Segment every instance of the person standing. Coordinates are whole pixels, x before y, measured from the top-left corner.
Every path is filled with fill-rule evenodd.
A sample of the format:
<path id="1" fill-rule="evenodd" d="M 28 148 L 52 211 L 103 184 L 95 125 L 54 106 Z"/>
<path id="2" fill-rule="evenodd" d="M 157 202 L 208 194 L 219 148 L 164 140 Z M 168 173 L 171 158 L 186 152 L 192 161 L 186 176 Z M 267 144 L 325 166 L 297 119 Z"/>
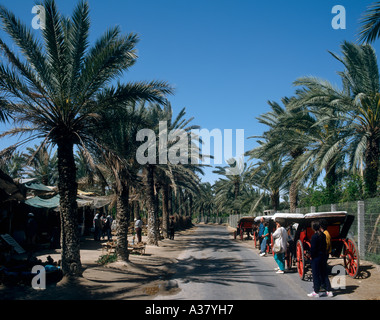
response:
<path id="1" fill-rule="evenodd" d="M 171 217 L 169 224 L 169 238 L 170 240 L 174 240 L 175 227 L 174 224 L 174 217 Z"/>
<path id="2" fill-rule="evenodd" d="M 263 237 L 264 227 L 265 229 L 264 224 L 264 219 L 265 218 L 261 217 L 259 226 L 258 231 L 259 246 L 261 250 L 261 247 L 263 239 L 262 235 Z"/>
<path id="3" fill-rule="evenodd" d="M 324 279 L 324 268 L 323 266 L 325 262 L 326 248 L 326 237 L 324 233 L 320 229 L 320 221 L 313 221 L 311 225 L 312 228 L 315 232 L 311 238 L 311 248 L 310 246 L 311 264 L 312 269 L 313 287 L 314 291 L 307 295 L 310 297 L 319 297 L 320 295 L 321 279 Z"/>
<path id="4" fill-rule="evenodd" d="M 264 256 L 266 255 L 266 251 L 267 243 L 269 239 L 269 231 L 268 224 L 267 222 L 263 222 L 263 227 L 264 227 L 262 236 L 262 240 L 260 248 L 260 256 Z"/>
<path id="5" fill-rule="evenodd" d="M 98 213 L 96 213 L 93 221 L 94 231 L 94 240 L 99 242 L 102 234 L 102 222 L 100 217 Z"/>
<path id="6" fill-rule="evenodd" d="M 288 234 L 285 228 L 283 227 L 279 221 L 276 221 L 276 230 L 273 234 L 273 239 L 276 246 L 276 243 L 278 247 L 278 251 L 274 253 L 274 258 L 278 266 L 278 268 L 276 268 L 278 274 L 284 274 L 285 266 L 285 253 L 287 249 L 287 246 Z"/>
<path id="7" fill-rule="evenodd" d="M 112 223 L 112 219 L 110 215 L 107 215 L 106 220 L 105 218 L 104 229 L 105 236 L 106 234 L 107 236 L 108 241 L 111 241 L 112 239 L 111 227 Z"/>
<path id="8" fill-rule="evenodd" d="M 325 293 L 328 297 L 332 297 L 333 295 L 332 291 L 331 284 L 328 277 L 328 259 L 332 249 L 331 244 L 331 236 L 327 229 L 328 224 L 326 220 L 322 219 L 320 222 L 320 231 L 323 232 L 326 238 L 326 250 L 321 267 L 321 283 L 323 287 L 324 287 L 326 291 Z"/>
<path id="9" fill-rule="evenodd" d="M 137 239 L 137 243 L 143 242 L 142 241 L 142 221 L 140 216 L 138 216 L 136 221 L 135 222 L 135 228 Z"/>
<path id="10" fill-rule="evenodd" d="M 36 239 L 38 226 L 33 213 L 29 213 L 26 227 L 26 233 L 27 245 L 29 250 L 32 251 L 35 249 Z"/>

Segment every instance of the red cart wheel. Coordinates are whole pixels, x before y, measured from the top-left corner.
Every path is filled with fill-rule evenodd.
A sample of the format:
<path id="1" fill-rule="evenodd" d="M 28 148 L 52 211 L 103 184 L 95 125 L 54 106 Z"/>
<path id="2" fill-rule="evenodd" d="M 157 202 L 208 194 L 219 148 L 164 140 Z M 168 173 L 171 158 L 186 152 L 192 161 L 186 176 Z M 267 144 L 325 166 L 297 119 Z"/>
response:
<path id="1" fill-rule="evenodd" d="M 302 280 L 304 280 L 305 276 L 305 262 L 303 245 L 300 239 L 299 241 L 298 239 L 296 248 L 297 260 L 297 270 L 299 275 Z"/>
<path id="2" fill-rule="evenodd" d="M 343 256 L 344 262 L 344 266 L 346 270 L 348 275 L 353 278 L 357 276 L 359 269 L 360 263 L 359 259 L 359 255 L 355 242 L 351 239 L 346 239 L 344 242 Z"/>

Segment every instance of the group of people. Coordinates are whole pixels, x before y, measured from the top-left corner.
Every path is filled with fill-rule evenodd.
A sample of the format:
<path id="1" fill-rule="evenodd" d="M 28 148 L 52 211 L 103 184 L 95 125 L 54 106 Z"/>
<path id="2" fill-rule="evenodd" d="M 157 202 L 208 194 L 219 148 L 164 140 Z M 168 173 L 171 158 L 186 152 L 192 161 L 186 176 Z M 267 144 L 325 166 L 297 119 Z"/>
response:
<path id="1" fill-rule="evenodd" d="M 323 219 L 321 220 L 312 222 L 311 226 L 314 231 L 314 235 L 311 238 L 311 246 L 310 250 L 313 281 L 313 292 L 307 295 L 310 297 L 315 297 L 322 296 L 320 290 L 322 285 L 325 289 L 324 295 L 331 297 L 333 296 L 330 282 L 328 277 L 327 264 L 328 258 L 331 251 L 331 238 L 329 233 L 327 230 L 327 221 Z M 292 239 L 288 236 L 288 232 L 282 225 L 280 221 L 276 221 L 276 230 L 272 233 L 274 244 L 273 243 L 274 258 L 278 267 L 275 268 L 276 273 L 280 274 L 284 274 L 285 270 L 285 255 L 287 250 Z M 270 236 L 269 225 L 262 216 L 260 223 L 258 233 L 260 248 L 260 256 L 265 256 L 266 254 L 267 243 L 269 242 Z"/>
<path id="2" fill-rule="evenodd" d="M 93 222 L 94 232 L 94 240 L 99 241 L 107 235 L 108 241 L 112 240 L 112 224 L 113 220 L 111 216 L 109 215 L 106 217 L 102 214 L 97 213 L 94 218 Z M 143 224 L 142 220 L 140 216 L 135 219 L 134 224 L 137 239 L 137 243 L 142 243 L 142 230 Z M 169 223 L 169 239 L 174 240 L 174 233 L 175 227 L 174 222 L 174 218 L 172 217 Z"/>
<path id="3" fill-rule="evenodd" d="M 285 270 L 285 254 L 287 249 L 288 243 L 288 234 L 285 228 L 280 225 L 282 224 L 278 221 L 276 221 L 276 231 L 272 234 L 274 242 L 273 250 L 275 250 L 274 258 L 278 266 L 275 270 L 276 273 L 283 274 Z M 267 245 L 269 241 L 270 237 L 269 225 L 262 216 L 261 220 L 258 233 L 260 246 L 260 256 L 265 256 L 266 254 Z"/>
<path id="4" fill-rule="evenodd" d="M 108 241 L 112 240 L 112 224 L 113 220 L 110 214 L 105 217 L 102 213 L 96 213 L 95 216 L 93 220 L 94 236 L 94 240 L 99 241 L 107 236 Z"/>
<path id="5" fill-rule="evenodd" d="M 140 216 L 136 219 L 135 220 L 135 230 L 137 238 L 137 242 L 140 243 L 142 240 L 142 227 L 143 223 Z M 170 240 L 174 240 L 175 228 L 174 217 L 171 217 L 168 226 L 168 236 Z"/>

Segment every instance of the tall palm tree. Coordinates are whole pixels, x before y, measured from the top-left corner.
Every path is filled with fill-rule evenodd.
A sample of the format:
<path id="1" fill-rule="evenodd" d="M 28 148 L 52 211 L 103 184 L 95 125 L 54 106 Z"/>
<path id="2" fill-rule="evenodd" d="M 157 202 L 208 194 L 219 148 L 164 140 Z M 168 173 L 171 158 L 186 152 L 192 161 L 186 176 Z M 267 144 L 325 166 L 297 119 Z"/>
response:
<path id="1" fill-rule="evenodd" d="M 6 133 L 10 134 L 27 133 L 31 135 L 24 142 L 34 139 L 42 139 L 42 145 L 52 142 L 57 148 L 61 226 L 62 268 L 65 275 L 79 276 L 82 272 L 77 223 L 77 205 L 76 201 L 77 191 L 76 172 L 73 145 L 84 145 L 93 140 L 91 134 L 99 119 L 99 112 L 106 108 L 116 108 L 127 101 L 142 99 L 153 101 L 164 102 L 166 94 L 171 93 L 171 89 L 166 83 L 158 81 L 110 85 L 116 80 L 136 62 L 135 48 L 138 38 L 136 34 L 122 35 L 119 27 L 112 27 L 90 47 L 89 38 L 90 21 L 88 2 L 80 1 L 69 18 L 63 16 L 58 12 L 55 0 L 45 0 L 43 4 L 45 11 L 45 27 L 42 31 L 42 42 L 36 39 L 34 33 L 11 12 L 0 5 L 0 17 L 3 29 L 11 38 L 22 54 L 23 60 L 1 39 L 0 49 L 8 61 L 0 63 L 0 96 L 8 99 L 1 99 L 1 104 L 11 113 L 17 123 L 28 126 L 16 127 Z"/>
<path id="2" fill-rule="evenodd" d="M 364 12 L 360 21 L 361 26 L 360 27 L 358 37 L 358 41 L 361 42 L 371 43 L 375 41 L 380 35 L 380 2 L 378 1 L 369 6 L 365 12 Z"/>
<path id="3" fill-rule="evenodd" d="M 201 215 L 204 219 L 206 215 L 206 213 L 210 213 L 213 209 L 215 205 L 215 197 L 212 186 L 209 182 L 204 182 L 206 183 L 201 183 L 199 186 L 200 191 L 197 196 L 195 200 L 195 208 L 198 212 L 198 216 Z"/>
<path id="4" fill-rule="evenodd" d="M 232 204 L 233 210 L 236 215 L 240 213 L 241 202 L 239 198 L 247 182 L 248 174 L 249 170 L 246 163 L 234 159 L 230 159 L 225 162 L 227 162 L 227 166 L 216 166 L 216 169 L 212 172 L 222 176 L 223 178 L 219 179 L 219 182 L 216 186 L 215 192 L 216 196 L 216 202 L 221 197 L 223 198 L 230 194 L 232 195 Z M 233 171 L 236 173 L 234 169 L 237 165 L 242 167 L 238 169 L 239 174 L 229 174 Z"/>
<path id="5" fill-rule="evenodd" d="M 93 191 L 101 194 L 102 195 L 106 195 L 106 189 L 112 182 L 110 178 L 111 174 L 109 168 L 102 163 L 93 158 L 88 156 L 87 151 L 82 148 L 78 148 L 75 155 L 75 161 L 77 170 L 76 177 L 77 175 L 78 188 L 81 188 L 83 190 Z"/>
<path id="6" fill-rule="evenodd" d="M 175 118 L 170 103 L 163 108 L 158 104 L 150 105 L 150 113 L 148 117 L 150 122 L 149 128 L 153 131 L 156 139 L 154 147 L 155 152 L 154 163 L 148 162 L 143 168 L 143 173 L 145 185 L 146 203 L 148 214 L 148 243 L 154 245 L 158 245 L 158 212 L 157 195 L 159 186 L 158 179 L 162 182 L 161 185 L 165 193 L 167 188 L 166 184 L 170 184 L 172 189 L 175 190 L 180 181 L 195 181 L 194 187 L 199 181 L 195 174 L 196 171 L 202 173 L 198 165 L 191 164 L 192 148 L 195 148 L 192 139 L 191 130 L 200 128 L 195 125 L 189 125 L 193 118 L 185 119 L 186 112 L 184 107 Z M 178 140 L 175 134 L 171 137 L 169 133 L 175 133 L 178 132 L 186 136 L 186 154 L 181 156 L 186 163 L 175 163 L 174 156 L 177 156 L 179 152 L 176 147 Z M 163 140 L 162 135 L 166 135 L 167 143 L 166 148 L 160 148 L 160 138 Z M 160 122 L 165 124 L 165 128 L 160 127 Z M 169 200 L 164 194 L 164 201 Z M 164 224 L 167 223 L 167 217 L 165 217 Z M 168 161 L 162 161 L 163 156 Z M 163 229 L 167 229 L 165 224 Z M 166 202 L 165 207 L 168 207 Z"/>
<path id="7" fill-rule="evenodd" d="M 273 158 L 269 160 L 260 160 L 251 167 L 249 174 L 251 183 L 255 186 L 264 191 L 269 193 L 269 195 L 271 202 L 271 206 L 273 210 L 278 211 L 280 204 L 280 199 L 281 195 L 289 188 L 289 172 L 288 175 L 284 167 L 283 161 L 279 158 Z M 261 200 L 266 200 L 264 194 Z M 255 158 L 257 157 L 251 153 L 252 157 Z"/>
<path id="8" fill-rule="evenodd" d="M 326 113 L 325 117 L 320 120 L 321 125 L 333 120 L 344 124 L 338 128 L 340 132 L 336 137 L 335 143 L 331 143 L 331 147 L 328 151 L 328 158 L 332 159 L 333 156 L 342 153 L 346 154 L 349 160 L 349 167 L 351 171 L 359 171 L 364 166 L 364 180 L 367 197 L 374 197 L 377 192 L 377 182 L 379 174 L 380 142 L 380 79 L 377 59 L 374 49 L 369 45 L 357 45 L 346 41 L 341 45 L 343 57 L 332 54 L 346 69 L 339 73 L 344 88 L 338 89 L 327 81 L 312 77 L 299 78 L 294 84 L 304 87 L 302 94 L 296 103 L 296 107 L 302 106 L 312 106 L 311 111 L 321 114 Z M 328 110 L 333 109 L 333 114 Z"/>
<path id="9" fill-rule="evenodd" d="M 55 185 L 57 178 L 57 159 L 56 152 L 53 153 L 53 148 L 48 149 L 45 145 L 41 148 L 37 145 L 35 145 L 34 148 L 29 147 L 27 148 L 28 154 L 24 154 L 31 169 L 27 172 L 28 176 L 32 177 L 36 177 L 42 184 L 47 185 Z"/>
<path id="10" fill-rule="evenodd" d="M 299 110 L 289 108 L 294 98 L 283 97 L 281 101 L 284 106 L 283 108 L 279 103 L 270 101 L 269 104 L 272 110 L 258 117 L 259 122 L 268 126 L 270 128 L 261 136 L 255 138 L 260 138 L 260 145 L 256 148 L 247 153 L 252 157 L 254 156 L 259 159 L 269 162 L 275 159 L 282 159 L 285 163 L 283 177 L 287 176 L 290 182 L 289 192 L 290 210 L 295 213 L 297 205 L 298 197 L 299 177 L 292 175 L 288 175 L 293 163 L 304 153 L 307 142 L 305 139 L 306 132 L 297 127 L 289 125 L 288 119 L 294 117 L 294 114 L 298 114 Z"/>
<path id="11" fill-rule="evenodd" d="M 14 179 L 18 179 L 23 177 L 25 173 L 26 160 L 22 153 L 16 150 L 15 152 L 12 147 L 11 149 L 5 150 L 0 155 L 0 169 L 9 176 Z"/>
<path id="12" fill-rule="evenodd" d="M 136 151 L 138 147 L 138 143 L 136 137 L 138 130 L 145 128 L 149 124 L 146 118 L 144 104 L 139 105 L 133 104 L 126 105 L 123 109 L 111 110 L 107 110 L 103 113 L 100 127 L 97 131 L 98 134 L 97 139 L 98 143 L 105 146 L 103 152 L 99 153 L 96 146 L 93 147 L 93 152 L 98 153 L 97 157 L 99 162 L 103 163 L 111 170 L 115 184 L 116 198 L 117 242 L 117 246 L 116 251 L 119 258 L 124 261 L 128 261 L 129 257 L 127 236 L 130 219 L 130 205 L 129 200 L 131 187 L 139 183 L 137 175 L 141 167 L 136 160 Z"/>
<path id="13" fill-rule="evenodd" d="M 292 114 L 286 120 L 285 125 L 306 133 L 303 135 L 305 146 L 303 154 L 296 159 L 292 165 L 292 175 L 296 177 L 300 184 L 310 181 L 314 185 L 318 178 L 324 171 L 325 175 L 324 179 L 330 200 L 330 203 L 335 203 L 338 190 L 338 184 L 345 169 L 344 156 L 343 152 L 336 152 L 330 155 L 329 150 L 334 147 L 338 150 L 342 150 L 342 144 L 335 145 L 341 136 L 344 129 L 344 122 L 337 119 L 332 109 L 325 108 L 323 113 L 318 112 L 318 108 L 309 105 L 308 107 L 299 109 L 299 112 Z M 303 92 L 298 92 L 300 97 L 302 97 Z M 292 103 L 297 104 L 297 98 Z M 326 122 L 326 118 L 331 119 Z"/>

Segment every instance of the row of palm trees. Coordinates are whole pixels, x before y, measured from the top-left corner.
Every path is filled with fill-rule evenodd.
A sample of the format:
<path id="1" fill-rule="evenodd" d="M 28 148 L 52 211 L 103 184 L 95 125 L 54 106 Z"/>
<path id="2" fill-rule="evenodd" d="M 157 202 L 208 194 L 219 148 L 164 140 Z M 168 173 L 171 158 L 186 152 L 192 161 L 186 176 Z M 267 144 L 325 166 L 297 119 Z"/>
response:
<path id="1" fill-rule="evenodd" d="M 82 272 L 77 224 L 77 195 L 78 183 L 76 155 L 86 163 L 77 168 L 95 178 L 103 190 L 107 185 L 113 188 L 117 197 L 117 252 L 120 259 L 128 260 L 128 250 L 127 235 L 130 218 L 130 193 L 144 195 L 148 216 L 148 243 L 158 245 L 158 191 L 162 192 L 164 222 L 163 229 L 167 229 L 166 221 L 170 210 L 170 198 L 173 193 L 182 195 L 182 199 L 191 199 L 199 184 L 198 173 L 203 173 L 198 165 L 158 165 L 154 162 L 143 166 L 136 161 L 136 134 L 140 129 L 149 128 L 159 135 L 159 121 L 167 121 L 168 130 L 177 129 L 188 131 L 195 127 L 189 124 L 193 119 L 185 119 L 185 109 L 174 118 L 168 98 L 173 92 L 173 88 L 164 81 L 121 82 L 121 76 L 133 66 L 137 59 L 135 46 L 139 40 L 137 34 L 122 34 L 118 26 L 110 28 L 90 46 L 89 40 L 90 20 L 88 2 L 80 1 L 69 18 L 64 16 L 58 11 L 55 0 L 46 0 L 43 4 L 46 15 L 45 27 L 38 36 L 4 6 L 0 6 L 0 17 L 4 31 L 18 48 L 15 52 L 4 40 L 0 38 L 0 50 L 5 59 L 0 62 L 0 120 L 12 122 L 15 126 L 1 136 L 20 135 L 28 136 L 1 152 L 3 156 L 13 152 L 18 147 L 35 140 L 40 142 L 32 154 L 31 161 L 50 145 L 54 146 L 60 204 L 62 268 L 65 275 L 78 276 Z M 177 141 L 168 141 L 173 145 Z"/>
<path id="2" fill-rule="evenodd" d="M 289 185 L 289 195 L 290 209 L 293 213 L 297 206 L 299 187 L 308 181 L 315 183 L 321 175 L 325 174 L 326 189 L 333 195 L 344 172 L 351 172 L 361 175 L 363 180 L 365 197 L 375 197 L 378 193 L 380 146 L 380 80 L 376 54 L 372 46 L 368 44 L 360 45 L 344 41 L 342 45 L 342 57 L 332 53 L 332 56 L 343 64 L 344 69 L 338 73 L 342 81 L 342 89 L 338 88 L 327 81 L 313 77 L 306 77 L 295 80 L 294 84 L 298 87 L 293 97 L 286 97 L 282 99 L 281 104 L 274 102 L 269 103 L 271 110 L 257 118 L 261 122 L 270 128 L 259 137 L 259 146 L 247 153 L 251 158 L 261 159 L 261 163 L 256 170 L 259 171 L 275 161 L 282 166 L 282 170 L 278 172 Z M 275 175 L 274 170 L 270 173 Z"/>
<path id="3" fill-rule="evenodd" d="M 331 52 L 332 57 L 341 63 L 343 68 L 338 72 L 343 86 L 339 88 L 328 81 L 314 77 L 305 77 L 297 79 L 293 84 L 297 87 L 293 97 L 283 97 L 280 102 L 268 101 L 270 110 L 256 119 L 268 128 L 262 135 L 251 137 L 256 139 L 259 146 L 245 153 L 252 162 L 239 176 L 225 176 L 226 167 L 213 171 L 222 175 L 212 189 L 216 199 L 211 207 L 218 213 L 218 203 L 231 213 L 251 213 L 261 210 L 260 201 L 268 202 L 267 194 L 270 199 L 270 209 L 279 210 L 281 196 L 287 201 L 291 212 L 295 212 L 299 202 L 300 189 L 304 190 L 307 185 L 315 186 L 323 175 L 328 204 L 337 202 L 342 180 L 351 177 L 359 177 L 362 181 L 363 189 L 360 193 L 364 198 L 379 196 L 380 177 L 379 173 L 380 145 L 380 78 L 376 53 L 370 44 L 380 36 L 380 1 L 368 8 L 360 22 L 361 26 L 358 37 L 361 44 L 345 41 L 341 46 L 341 56 Z M 244 208 L 244 203 L 251 203 L 250 208 Z M 251 188 L 252 193 L 246 192 Z"/>

